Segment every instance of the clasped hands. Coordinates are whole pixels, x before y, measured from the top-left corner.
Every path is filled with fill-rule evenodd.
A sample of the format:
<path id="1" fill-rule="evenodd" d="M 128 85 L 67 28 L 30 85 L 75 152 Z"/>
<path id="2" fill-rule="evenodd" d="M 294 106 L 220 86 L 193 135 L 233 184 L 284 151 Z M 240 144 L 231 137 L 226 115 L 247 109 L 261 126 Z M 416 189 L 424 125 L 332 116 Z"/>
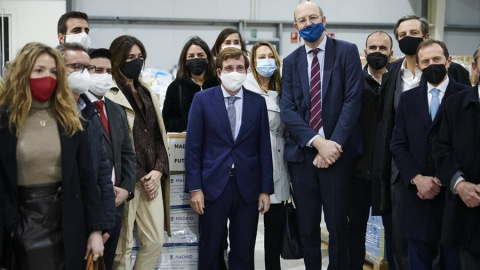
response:
<path id="1" fill-rule="evenodd" d="M 442 185 L 441 181 L 436 177 L 429 176 L 425 176 L 418 174 L 412 180 L 412 182 L 416 185 L 418 192 L 417 191 L 417 195 L 421 200 L 433 199 L 437 196 L 441 189 Z"/>
<path id="2" fill-rule="evenodd" d="M 160 180 L 162 176 L 162 172 L 156 170 L 152 170 L 152 171 L 140 179 L 141 184 L 142 182 L 142 187 L 143 191 L 147 194 L 148 198 L 151 200 L 155 199 L 158 195 L 160 183 Z"/>
<path id="3" fill-rule="evenodd" d="M 313 146 L 317 149 L 318 153 L 314 159 L 313 165 L 318 168 L 322 168 L 326 169 L 327 168 L 337 161 L 343 151 L 342 146 L 334 141 L 325 139 L 319 136 L 312 142 L 312 146 Z"/>

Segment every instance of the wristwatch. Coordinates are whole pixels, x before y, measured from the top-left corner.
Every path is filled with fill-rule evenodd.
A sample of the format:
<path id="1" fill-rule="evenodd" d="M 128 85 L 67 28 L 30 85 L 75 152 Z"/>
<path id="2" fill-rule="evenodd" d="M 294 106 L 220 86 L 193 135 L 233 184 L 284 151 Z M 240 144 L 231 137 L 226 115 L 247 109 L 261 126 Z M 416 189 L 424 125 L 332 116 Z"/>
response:
<path id="1" fill-rule="evenodd" d="M 128 192 L 127 202 L 128 201 L 129 201 L 133 199 L 134 197 L 134 193 L 132 192 Z"/>

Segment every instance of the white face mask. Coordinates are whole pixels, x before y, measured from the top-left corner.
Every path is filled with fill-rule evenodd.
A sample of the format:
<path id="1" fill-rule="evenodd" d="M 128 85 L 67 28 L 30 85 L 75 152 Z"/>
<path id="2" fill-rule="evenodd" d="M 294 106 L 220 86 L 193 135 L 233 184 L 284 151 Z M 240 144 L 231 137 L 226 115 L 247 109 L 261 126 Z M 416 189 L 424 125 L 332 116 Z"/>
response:
<path id="1" fill-rule="evenodd" d="M 246 79 L 246 74 L 244 73 L 239 73 L 235 71 L 234 72 L 226 73 L 221 72 L 221 77 L 220 77 L 222 84 L 227 90 L 235 92 L 239 90 L 243 84 Z"/>
<path id="2" fill-rule="evenodd" d="M 91 74 L 91 83 L 89 89 L 93 94 L 99 96 L 103 96 L 111 89 L 112 83 L 112 75 L 108 74 L 109 73 L 105 73 L 101 74 Z"/>
<path id="3" fill-rule="evenodd" d="M 236 48 L 240 50 L 241 50 L 241 46 L 239 45 L 223 45 L 222 47 L 221 45 L 221 50 L 222 50 L 229 47 Z"/>
<path id="4" fill-rule="evenodd" d="M 87 33 L 83 32 L 82 33 L 76 34 L 66 35 L 65 38 L 65 43 L 80 43 L 86 49 L 88 49 L 90 46 L 91 45 L 90 38 Z"/>
<path id="5" fill-rule="evenodd" d="M 89 88 L 91 83 L 91 77 L 87 70 L 82 71 L 76 71 L 72 73 L 68 76 L 68 84 L 71 90 L 78 94 L 82 94 L 86 92 Z"/>

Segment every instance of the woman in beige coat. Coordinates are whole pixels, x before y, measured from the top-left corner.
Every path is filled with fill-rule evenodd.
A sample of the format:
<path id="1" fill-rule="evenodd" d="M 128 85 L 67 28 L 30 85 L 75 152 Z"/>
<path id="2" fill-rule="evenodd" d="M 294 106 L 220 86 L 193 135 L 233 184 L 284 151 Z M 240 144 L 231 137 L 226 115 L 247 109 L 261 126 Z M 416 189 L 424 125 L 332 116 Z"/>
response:
<path id="1" fill-rule="evenodd" d="M 162 248 L 164 230 L 170 234 L 169 221 L 169 184 L 168 150 L 167 139 L 164 124 L 160 113 L 158 101 L 155 94 L 138 79 L 144 64 L 147 54 L 142 42 L 133 36 L 124 35 L 117 38 L 113 41 L 110 47 L 112 67 L 112 74 L 115 80 L 111 90 L 106 96 L 124 108 L 127 115 L 127 120 L 130 128 L 137 159 L 137 180 L 134 197 L 125 206 L 120 238 L 117 248 L 114 264 L 114 269 L 120 269 L 131 270 L 130 259 L 133 241 L 133 225 L 137 224 L 140 245 L 133 269 L 154 269 Z"/>

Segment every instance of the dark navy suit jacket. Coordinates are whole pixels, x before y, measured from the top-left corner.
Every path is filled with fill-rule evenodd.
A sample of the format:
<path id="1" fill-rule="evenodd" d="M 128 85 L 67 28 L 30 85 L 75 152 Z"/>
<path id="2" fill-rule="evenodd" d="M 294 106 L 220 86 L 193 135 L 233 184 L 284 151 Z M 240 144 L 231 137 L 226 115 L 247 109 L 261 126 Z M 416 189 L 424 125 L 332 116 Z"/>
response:
<path id="1" fill-rule="evenodd" d="M 432 147 L 433 139 L 439 128 L 443 109 L 443 104 L 451 95 L 467 88 L 467 86 L 458 83 L 449 75 L 449 83 L 438 111 L 433 121 L 431 119 L 428 102 L 427 83 L 425 79 L 422 79 L 418 87 L 412 89 L 402 93 L 396 112 L 395 125 L 392 136 L 391 149 L 394 159 L 405 185 L 404 196 L 402 227 L 405 234 L 408 238 L 425 241 L 440 241 L 441 224 L 445 194 L 444 188 L 433 200 L 423 200 L 418 197 L 416 186 L 409 182 L 418 174 L 426 176 L 436 176 L 436 172 L 432 155 Z"/>
<path id="2" fill-rule="evenodd" d="M 349 42 L 327 38 L 326 43 L 322 84 L 322 118 L 325 137 L 338 143 L 343 147 L 343 157 L 353 157 L 359 155 L 362 151 L 362 143 L 360 129 L 358 121 L 361 110 L 361 96 L 363 89 L 363 74 L 357 47 Z M 281 117 L 289 129 L 289 136 L 286 141 L 285 150 L 285 157 L 288 162 L 301 162 L 305 159 L 303 149 L 307 144 L 317 133 L 309 126 L 310 114 L 310 102 L 307 55 L 304 46 L 301 46 L 284 59 L 283 65 L 282 92 L 280 103 Z"/>
<path id="3" fill-rule="evenodd" d="M 187 130 L 185 159 L 186 191 L 202 190 L 206 201 L 214 201 L 221 195 L 227 184 L 229 177 L 231 164 L 235 165 L 235 174 L 239 192 L 246 203 L 256 202 L 260 193 L 272 194 L 274 190 L 273 185 L 273 172 L 270 135 L 266 105 L 263 97 L 243 88 L 243 109 L 241 126 L 236 141 L 233 137 L 221 87 L 217 86 L 196 94 L 191 105 Z"/>

